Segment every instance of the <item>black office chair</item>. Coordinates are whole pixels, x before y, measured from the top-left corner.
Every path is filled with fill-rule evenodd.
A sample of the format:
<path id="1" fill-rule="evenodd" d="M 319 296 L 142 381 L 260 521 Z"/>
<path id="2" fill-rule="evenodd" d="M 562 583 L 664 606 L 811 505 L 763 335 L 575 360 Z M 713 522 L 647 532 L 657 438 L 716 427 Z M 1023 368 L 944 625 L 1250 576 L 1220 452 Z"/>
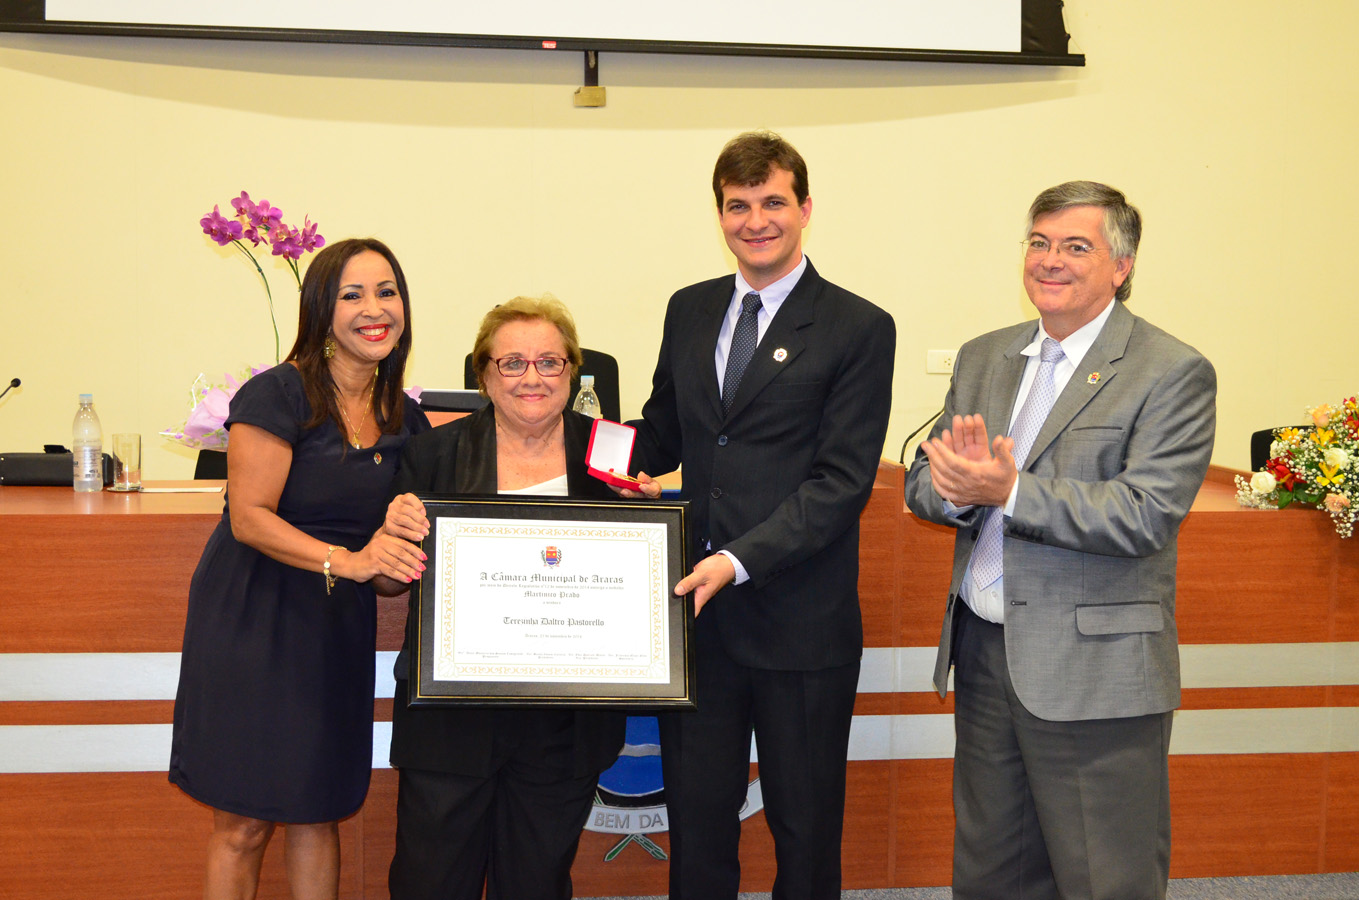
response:
<path id="1" fill-rule="evenodd" d="M 206 449 L 201 449 L 198 454 L 193 476 L 194 480 L 223 480 L 227 478 L 227 455 L 225 451 Z"/>
<path id="2" fill-rule="evenodd" d="M 617 360 L 608 353 L 582 348 L 583 364 L 579 372 L 574 374 L 571 394 L 568 400 L 568 408 L 572 405 L 579 391 L 579 375 L 590 375 L 594 377 L 594 390 L 600 401 L 602 414 L 605 419 L 619 422 L 621 414 L 619 392 L 620 377 Z M 464 376 L 466 388 L 476 390 L 477 382 L 470 352 L 465 358 Z"/>
<path id="3" fill-rule="evenodd" d="M 420 399 L 420 406 L 426 412 L 471 413 L 488 404 L 490 400 L 474 389 L 468 390 L 447 390 L 429 389 L 423 390 Z"/>
<path id="4" fill-rule="evenodd" d="M 1250 468 L 1252 472 L 1261 470 L 1270 458 L 1270 448 L 1274 439 L 1275 428 L 1256 431 L 1252 435 L 1250 441 Z M 1312 430 L 1312 426 L 1296 426 L 1302 431 L 1307 432 Z"/>

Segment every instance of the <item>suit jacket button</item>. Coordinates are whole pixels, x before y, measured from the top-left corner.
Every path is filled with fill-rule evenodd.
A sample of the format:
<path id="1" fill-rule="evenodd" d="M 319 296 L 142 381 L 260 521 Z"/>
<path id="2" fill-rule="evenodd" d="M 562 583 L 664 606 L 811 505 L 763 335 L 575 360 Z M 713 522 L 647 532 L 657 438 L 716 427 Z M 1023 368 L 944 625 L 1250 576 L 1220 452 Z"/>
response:
<path id="1" fill-rule="evenodd" d="M 710 496 L 714 499 L 718 499 L 722 494 L 721 488 L 713 487 L 710 492 Z"/>
<path id="2" fill-rule="evenodd" d="M 728 442 L 728 437 L 725 435 L 720 435 L 717 439 L 718 446 L 726 446 Z"/>

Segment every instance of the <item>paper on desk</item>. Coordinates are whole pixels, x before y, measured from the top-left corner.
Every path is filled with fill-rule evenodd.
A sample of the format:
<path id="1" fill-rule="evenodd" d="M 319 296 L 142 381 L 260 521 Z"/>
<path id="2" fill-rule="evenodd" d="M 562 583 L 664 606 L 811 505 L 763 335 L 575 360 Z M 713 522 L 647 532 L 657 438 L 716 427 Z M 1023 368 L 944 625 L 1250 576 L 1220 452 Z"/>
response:
<path id="1" fill-rule="evenodd" d="M 223 491 L 223 486 L 196 486 L 194 487 L 142 487 L 140 493 L 214 493 Z"/>

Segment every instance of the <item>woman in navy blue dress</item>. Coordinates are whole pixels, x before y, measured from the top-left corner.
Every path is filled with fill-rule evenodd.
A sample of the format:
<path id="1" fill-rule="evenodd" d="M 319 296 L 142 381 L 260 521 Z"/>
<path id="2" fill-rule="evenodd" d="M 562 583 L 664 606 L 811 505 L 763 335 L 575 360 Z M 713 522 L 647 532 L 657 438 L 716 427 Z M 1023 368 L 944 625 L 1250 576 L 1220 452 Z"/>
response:
<path id="1" fill-rule="evenodd" d="M 209 843 L 205 897 L 253 898 L 265 849 L 278 823 L 285 823 L 288 879 L 294 898 L 335 898 L 340 864 L 337 821 L 356 812 L 364 802 L 371 774 L 376 616 L 375 585 L 398 589 L 423 569 L 420 550 L 382 530 L 389 489 L 407 438 L 430 428 L 423 411 L 403 393 L 404 368 L 411 344 L 409 299 L 402 269 L 385 244 L 370 239 L 341 241 L 319 252 L 306 273 L 301 294 L 298 336 L 286 362 L 246 381 L 230 403 L 227 502 L 191 582 L 168 777 L 188 795 L 214 808 L 214 830 Z"/>

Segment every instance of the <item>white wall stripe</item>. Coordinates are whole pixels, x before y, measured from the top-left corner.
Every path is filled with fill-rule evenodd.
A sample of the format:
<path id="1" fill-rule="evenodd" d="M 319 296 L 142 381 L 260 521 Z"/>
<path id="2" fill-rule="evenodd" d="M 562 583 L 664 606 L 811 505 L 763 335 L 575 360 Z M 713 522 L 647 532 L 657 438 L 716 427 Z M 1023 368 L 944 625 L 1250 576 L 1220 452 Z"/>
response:
<path id="1" fill-rule="evenodd" d="M 1171 753 L 1180 755 L 1209 754 L 1351 752 L 1359 751 L 1359 707 L 1333 708 L 1217 709 L 1186 710 L 1177 712 L 1172 730 Z"/>
<path id="2" fill-rule="evenodd" d="M 0 702 L 31 701 L 173 700 L 177 688 L 179 653 L 0 653 Z M 1359 684 L 1359 642 L 1313 643 L 1186 645 L 1180 646 L 1183 688 L 1240 688 Z M 936 651 L 933 647 L 866 648 L 858 688 L 861 693 L 930 692 Z M 375 660 L 376 698 L 393 698 L 395 651 L 381 651 Z"/>
<path id="3" fill-rule="evenodd" d="M 70 701 L 173 700 L 178 687 L 180 653 L 0 653 L 0 702 L 30 701 L 51 702 Z M 393 671 L 397 651 L 380 651 L 375 662 L 375 698 L 393 698 L 395 686 Z"/>
<path id="4" fill-rule="evenodd" d="M 167 770 L 168 765 L 172 726 L 168 724 L 122 724 L 113 725 L 0 726 L 0 773 L 124 772 Z"/>
<path id="5" fill-rule="evenodd" d="M 0 701 L 81 701 L 173 699 L 177 689 L 180 653 L 7 653 L 0 655 Z"/>
<path id="6" fill-rule="evenodd" d="M 1309 708 L 1190 710 L 1176 712 L 1170 753 L 1177 755 L 1359 752 L 1359 708 Z M 168 764 L 171 730 L 169 724 L 108 725 L 0 726 L 0 773 L 115 772 L 163 772 Z M 852 722 L 849 759 L 855 761 L 941 759 L 952 758 L 954 743 L 952 715 L 945 714 L 887 716 L 856 716 Z M 387 768 L 392 724 L 377 721 L 374 725 L 373 768 Z"/>
<path id="7" fill-rule="evenodd" d="M 1180 646 L 1183 686 L 1197 688 L 1225 688 L 1359 684 L 1359 643 L 1223 644 L 1189 644 Z"/>

